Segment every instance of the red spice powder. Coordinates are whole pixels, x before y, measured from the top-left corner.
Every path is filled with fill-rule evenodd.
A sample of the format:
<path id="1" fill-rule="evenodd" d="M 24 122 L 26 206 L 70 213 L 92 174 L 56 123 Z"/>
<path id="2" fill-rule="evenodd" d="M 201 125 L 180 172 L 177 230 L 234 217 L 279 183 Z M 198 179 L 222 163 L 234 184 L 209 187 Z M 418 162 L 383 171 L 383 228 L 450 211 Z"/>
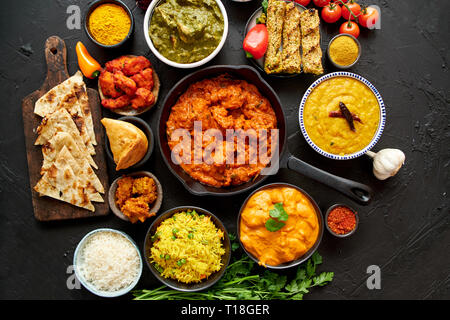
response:
<path id="1" fill-rule="evenodd" d="M 329 227 L 334 233 L 343 235 L 348 233 L 354 229 L 356 225 L 356 217 L 352 210 L 344 206 L 340 206 L 335 208 L 330 212 L 328 216 L 327 223 Z"/>

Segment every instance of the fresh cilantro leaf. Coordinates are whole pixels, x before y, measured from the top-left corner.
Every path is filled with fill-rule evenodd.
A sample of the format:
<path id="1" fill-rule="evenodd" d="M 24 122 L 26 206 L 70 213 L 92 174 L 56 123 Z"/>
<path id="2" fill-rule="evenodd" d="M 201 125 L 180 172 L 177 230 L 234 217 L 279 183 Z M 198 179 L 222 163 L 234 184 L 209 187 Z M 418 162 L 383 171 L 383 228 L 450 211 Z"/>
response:
<path id="1" fill-rule="evenodd" d="M 303 294 L 301 293 L 299 293 L 294 295 L 290 298 L 293 300 L 303 300 Z"/>
<path id="2" fill-rule="evenodd" d="M 261 4 L 263 13 L 267 14 L 268 2 L 268 0 L 263 0 Z"/>
<path id="3" fill-rule="evenodd" d="M 322 258 L 318 252 L 316 252 L 318 251 L 314 252 L 311 258 L 315 266 L 316 265 L 322 264 Z"/>
<path id="4" fill-rule="evenodd" d="M 231 233 L 229 233 L 229 237 L 230 241 L 235 241 L 236 239 L 236 235 L 235 235 Z"/>
<path id="5" fill-rule="evenodd" d="M 274 209 L 270 210 L 269 213 L 272 218 L 275 218 L 279 220 L 280 221 L 287 221 L 288 217 L 288 215 L 286 211 L 284 210 L 282 201 L 279 203 L 274 204 Z"/>
<path id="6" fill-rule="evenodd" d="M 282 275 L 278 275 L 277 273 L 266 270 L 261 280 L 262 283 L 266 284 L 266 289 L 272 292 L 278 292 L 286 285 L 287 277 Z"/>
<path id="7" fill-rule="evenodd" d="M 305 279 L 306 279 L 306 273 L 305 269 L 301 268 L 298 268 L 295 280 L 300 281 L 301 281 Z"/>
<path id="8" fill-rule="evenodd" d="M 265 226 L 267 230 L 271 232 L 275 232 L 282 228 L 285 224 L 284 222 L 273 220 L 275 219 L 270 219 L 266 221 Z"/>
<path id="9" fill-rule="evenodd" d="M 308 287 L 309 289 L 311 286 L 312 280 L 310 279 L 306 279 L 308 280 L 304 280 L 297 284 L 298 286 L 298 292 L 309 293 Z"/>
<path id="10" fill-rule="evenodd" d="M 287 221 L 288 217 L 288 213 L 284 210 L 282 201 L 278 203 L 274 204 L 274 209 L 270 210 L 268 214 L 272 217 L 271 218 L 267 220 L 265 225 L 267 230 L 271 231 L 272 232 L 278 231 L 280 229 L 285 225 L 284 221 Z"/>
<path id="11" fill-rule="evenodd" d="M 310 259 L 307 261 L 306 268 L 306 272 L 308 276 L 308 277 L 312 277 L 315 273 L 315 264 L 313 264 L 312 259 Z"/>
<path id="12" fill-rule="evenodd" d="M 323 286 L 332 281 L 334 276 L 334 273 L 332 272 L 323 272 L 318 276 L 314 277 L 313 280 L 314 285 L 319 286 Z"/>
<path id="13" fill-rule="evenodd" d="M 239 243 L 233 242 L 231 246 L 231 250 L 234 251 L 238 249 L 239 247 Z"/>
<path id="14" fill-rule="evenodd" d="M 156 288 L 152 290 L 141 290 L 132 292 L 136 300 L 158 300 L 169 295 L 171 300 L 191 299 L 198 300 L 266 300 L 270 299 L 291 300 L 302 300 L 305 294 L 309 293 L 311 289 L 316 286 L 324 286 L 334 279 L 334 272 L 326 272 L 316 275 L 316 266 L 322 263 L 322 257 L 318 254 L 314 254 L 306 263 L 298 268 L 295 278 L 288 282 L 286 276 L 267 270 L 262 274 L 254 270 L 255 262 L 245 255 L 238 259 L 234 259 L 225 272 L 224 277 L 206 292 L 197 293 L 183 292 L 178 292 L 168 288 L 162 287 Z M 156 266 L 159 270 L 164 271 L 160 266 Z"/>

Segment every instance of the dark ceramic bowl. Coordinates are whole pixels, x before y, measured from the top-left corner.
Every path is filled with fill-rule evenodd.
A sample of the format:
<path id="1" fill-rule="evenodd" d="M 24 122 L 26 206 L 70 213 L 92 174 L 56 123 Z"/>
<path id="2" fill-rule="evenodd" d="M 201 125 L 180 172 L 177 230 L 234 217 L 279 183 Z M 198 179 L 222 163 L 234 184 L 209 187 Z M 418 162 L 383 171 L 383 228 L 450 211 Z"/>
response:
<path id="1" fill-rule="evenodd" d="M 251 253 L 247 251 L 245 247 L 242 243 L 240 237 L 240 226 L 241 214 L 250 198 L 257 192 L 263 190 L 278 187 L 290 187 L 295 189 L 299 191 L 308 198 L 308 199 L 312 204 L 315 210 L 317 216 L 319 227 L 319 231 L 318 236 L 315 243 L 304 255 L 293 261 L 284 263 L 274 266 L 266 264 L 267 269 L 285 269 L 293 267 L 298 265 L 308 260 L 318 248 L 322 239 L 324 228 L 324 223 L 321 211 L 318 205 L 310 195 L 300 188 L 294 185 L 286 183 L 272 183 L 263 186 L 257 189 L 250 194 L 244 202 L 240 210 L 237 221 L 237 233 L 240 245 L 246 253 L 251 259 L 257 263 L 259 263 L 259 259 Z"/>
<path id="2" fill-rule="evenodd" d="M 350 236 L 354 234 L 356 231 L 358 227 L 359 223 L 359 215 L 358 215 L 356 210 L 355 210 L 351 207 L 345 204 L 335 204 L 330 207 L 327 211 L 325 215 L 325 221 L 326 229 L 333 235 L 339 238 L 345 238 Z M 328 217 L 331 211 L 337 207 L 345 207 L 349 209 L 354 213 L 356 220 L 356 224 L 354 229 L 348 233 L 344 234 L 338 234 L 331 230 L 329 226 L 328 225 Z"/>
<path id="3" fill-rule="evenodd" d="M 118 119 L 117 120 L 125 121 L 130 123 L 134 125 L 143 131 L 147 138 L 148 142 L 148 148 L 146 153 L 142 159 L 138 162 L 132 166 L 128 168 L 120 170 L 120 171 L 137 169 L 146 163 L 150 157 L 153 152 L 155 142 L 154 138 L 153 133 L 148 123 L 141 119 L 137 117 L 131 116 L 125 116 Z M 105 134 L 105 147 L 107 155 L 114 164 L 114 158 L 110 146 L 109 140 L 107 134 Z"/>
<path id="4" fill-rule="evenodd" d="M 128 174 L 124 175 L 114 180 L 110 187 L 109 191 L 108 196 L 109 205 L 114 214 L 121 219 L 125 221 L 130 221 L 128 217 L 122 213 L 119 207 L 116 206 L 115 196 L 117 188 L 117 184 L 119 180 L 126 176 L 129 176 L 134 178 L 143 177 L 148 177 L 152 178 L 155 182 L 157 190 L 157 198 L 150 209 L 150 213 L 157 213 L 161 206 L 163 198 L 163 192 L 161 184 L 154 174 L 146 171 L 139 171 Z"/>
<path id="5" fill-rule="evenodd" d="M 151 225 L 146 235 L 144 245 L 144 258 L 150 270 L 157 279 L 170 288 L 181 291 L 192 292 L 203 290 L 208 288 L 215 284 L 223 275 L 229 263 L 231 255 L 231 245 L 228 233 L 224 225 L 217 217 L 207 210 L 198 207 L 188 206 L 181 206 L 169 210 L 157 217 Z M 210 276 L 199 283 L 186 284 L 173 279 L 162 277 L 155 267 L 150 261 L 152 242 L 151 238 L 155 233 L 161 223 L 175 214 L 187 210 L 195 210 L 197 213 L 212 217 L 211 220 L 215 225 L 219 229 L 223 232 L 224 236 L 223 245 L 226 253 L 221 258 L 222 267 L 219 271 L 212 274 Z"/>
<path id="6" fill-rule="evenodd" d="M 122 45 L 132 36 L 134 28 L 134 19 L 133 15 L 131 11 L 122 1 L 116 0 L 99 0 L 94 2 L 89 6 L 85 15 L 84 27 L 87 34 L 90 39 L 96 44 L 101 47 L 106 48 L 116 48 Z M 89 17 L 92 12 L 99 6 L 103 4 L 107 4 L 108 3 L 115 4 L 122 7 L 128 14 L 129 18 L 130 16 L 131 23 L 129 31 L 126 37 L 120 42 L 116 44 L 112 45 L 106 45 L 99 42 L 91 35 L 88 24 Z"/>

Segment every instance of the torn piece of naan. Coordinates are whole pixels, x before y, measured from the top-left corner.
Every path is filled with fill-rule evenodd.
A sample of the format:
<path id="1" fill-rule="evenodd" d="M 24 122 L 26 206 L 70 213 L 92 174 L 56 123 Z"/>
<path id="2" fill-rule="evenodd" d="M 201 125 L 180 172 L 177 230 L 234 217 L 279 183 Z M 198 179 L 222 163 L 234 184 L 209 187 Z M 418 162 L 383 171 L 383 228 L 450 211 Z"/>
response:
<path id="1" fill-rule="evenodd" d="M 74 140 L 80 151 L 84 154 L 88 161 L 90 165 L 97 169 L 98 167 L 95 163 L 93 159 L 87 149 L 73 120 L 70 115 L 66 109 L 59 109 L 54 112 L 44 117 L 41 123 L 37 129 L 38 136 L 35 142 L 35 145 L 42 145 L 49 141 L 51 138 L 59 132 L 65 132 L 70 134 Z"/>
<path id="2" fill-rule="evenodd" d="M 84 114 L 82 113 L 81 106 L 77 98 L 76 94 L 73 92 L 68 94 L 62 99 L 60 103 L 55 110 L 62 108 L 67 110 L 72 118 L 76 126 L 80 133 L 80 135 L 87 149 L 91 155 L 95 155 L 95 150 L 87 131 Z"/>
<path id="3" fill-rule="evenodd" d="M 63 146 L 57 156 L 55 163 L 60 167 L 63 165 L 68 164 L 73 171 L 81 187 L 83 187 L 88 196 L 91 201 L 100 202 L 105 202 L 101 196 L 97 191 L 93 184 L 91 183 L 88 171 L 84 168 L 79 165 L 67 147 L 68 146 Z M 92 168 L 88 165 L 88 167 L 92 173 Z"/>
<path id="4" fill-rule="evenodd" d="M 66 147 L 80 168 L 80 170 L 94 188 L 100 193 L 104 193 L 104 188 L 99 179 L 89 164 L 88 160 L 78 147 L 71 135 L 65 132 L 58 132 L 42 146 L 43 160 L 43 164 L 41 170 L 41 175 L 45 174 L 45 171 L 49 169 L 63 148 Z M 73 165 L 72 166 L 76 175 L 78 174 Z"/>
<path id="5" fill-rule="evenodd" d="M 94 146 L 97 145 L 94 128 L 92 116 L 90 107 L 89 102 L 88 95 L 85 83 L 82 80 L 83 78 L 81 77 L 81 81 L 75 83 L 74 88 L 75 93 L 78 99 L 83 113 L 85 117 L 86 126 L 91 142 Z"/>
<path id="6" fill-rule="evenodd" d="M 63 156 L 58 156 L 54 163 L 46 172 L 38 182 L 34 188 L 41 196 L 48 196 L 58 200 L 64 201 L 76 206 L 87 209 L 91 211 L 95 211 L 95 208 L 89 198 L 89 194 L 82 185 L 69 164 Z"/>
<path id="7" fill-rule="evenodd" d="M 86 127 L 87 135 L 92 145 L 96 145 L 95 133 L 94 130 L 92 116 L 89 104 L 87 92 L 82 73 L 79 70 L 77 73 L 60 84 L 51 89 L 36 102 L 35 105 L 34 113 L 43 117 L 55 111 L 62 102 L 63 102 L 67 95 L 75 95 L 78 101 Z"/>

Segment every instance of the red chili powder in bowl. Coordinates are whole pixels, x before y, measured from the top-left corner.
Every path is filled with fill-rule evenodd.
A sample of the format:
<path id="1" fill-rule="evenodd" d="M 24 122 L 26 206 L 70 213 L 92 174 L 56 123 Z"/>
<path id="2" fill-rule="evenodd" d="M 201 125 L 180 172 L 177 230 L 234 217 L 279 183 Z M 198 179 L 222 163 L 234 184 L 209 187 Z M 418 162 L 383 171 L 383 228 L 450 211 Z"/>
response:
<path id="1" fill-rule="evenodd" d="M 342 206 L 338 206 L 332 210 L 329 214 L 327 219 L 327 223 L 329 227 L 334 233 L 342 235 L 351 232 L 355 228 L 356 224 L 356 217 L 354 212 L 350 209 L 346 207 Z"/>

